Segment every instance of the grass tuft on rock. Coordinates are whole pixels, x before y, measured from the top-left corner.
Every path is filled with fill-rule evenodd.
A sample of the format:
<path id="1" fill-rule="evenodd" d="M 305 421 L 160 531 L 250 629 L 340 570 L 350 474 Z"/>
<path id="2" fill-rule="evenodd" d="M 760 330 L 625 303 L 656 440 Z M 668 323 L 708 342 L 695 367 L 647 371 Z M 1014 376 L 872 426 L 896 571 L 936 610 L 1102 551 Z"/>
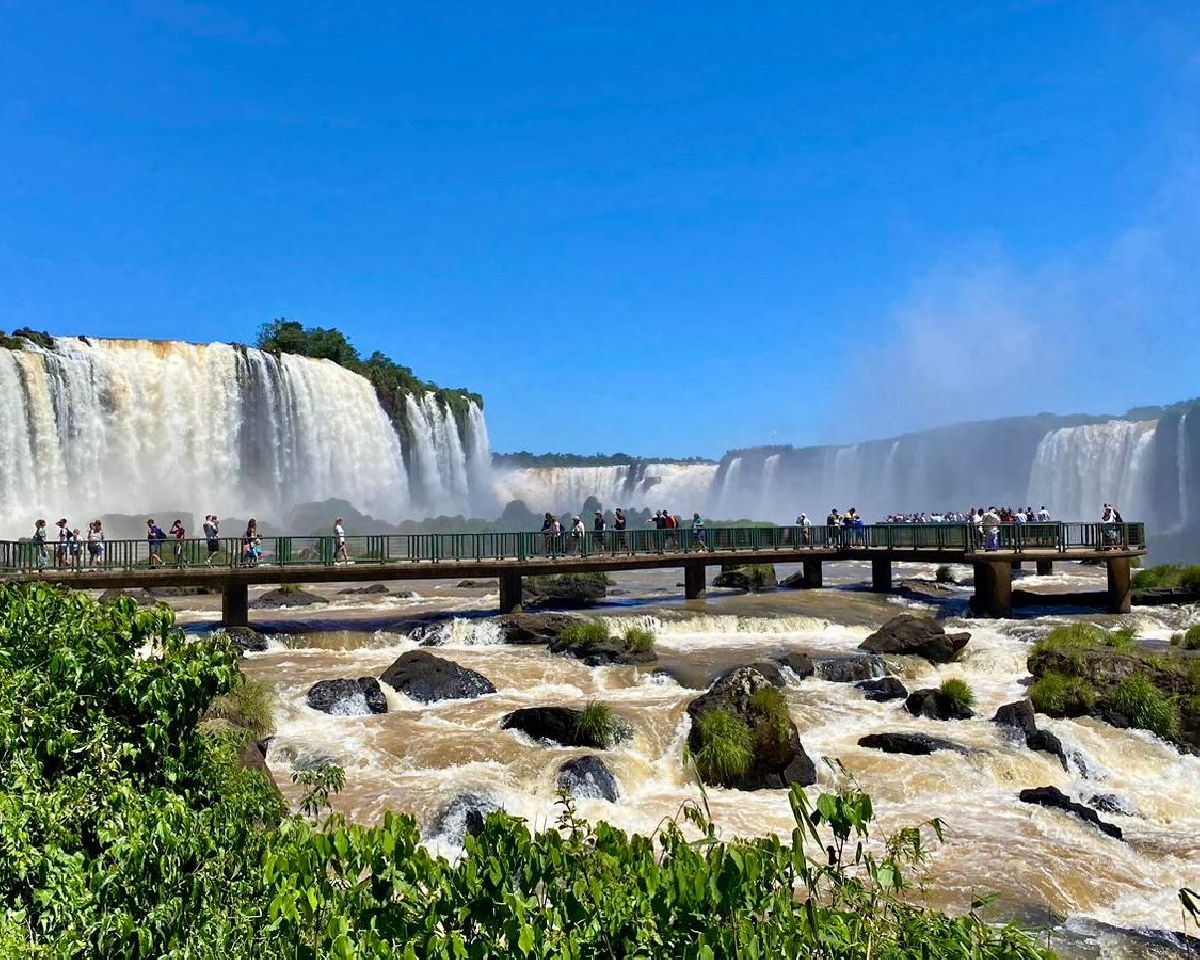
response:
<path id="1" fill-rule="evenodd" d="M 946 697 L 957 710 L 965 712 L 970 710 L 976 705 L 976 697 L 967 682 L 960 678 L 948 678 L 941 683 L 939 689 L 941 694 Z"/>
<path id="2" fill-rule="evenodd" d="M 576 724 L 575 734 L 578 745 L 606 749 L 615 741 L 618 727 L 616 716 L 609 705 L 599 701 L 591 701 L 585 707 Z"/>
<path id="3" fill-rule="evenodd" d="M 1192 589 L 1200 589 L 1200 564 L 1185 566 L 1174 564 L 1164 564 L 1136 571 L 1132 579 L 1132 586 L 1136 589 L 1144 589 L 1158 587 L 1184 587 Z"/>
<path id="4" fill-rule="evenodd" d="M 1096 704 L 1096 691 L 1086 680 L 1050 671 L 1035 681 L 1029 689 L 1029 696 L 1036 711 L 1052 716 L 1078 716 L 1088 713 Z"/>
<path id="5" fill-rule="evenodd" d="M 948 584 L 956 582 L 952 568 L 948 565 L 939 565 L 936 570 L 935 575 L 935 579 L 937 583 Z"/>
<path id="6" fill-rule="evenodd" d="M 1184 632 L 1176 635 L 1172 637 L 1172 644 L 1177 645 L 1184 650 L 1200 650 L 1200 625 L 1195 625 L 1190 627 Z M 1178 636 L 1178 642 L 1175 641 Z"/>
<path id="7" fill-rule="evenodd" d="M 604 623 L 596 621 L 588 621 L 578 624 L 573 624 L 564 629 L 559 636 L 559 641 L 566 646 L 573 646 L 591 643 L 602 643 L 610 640 L 610 635 L 607 627 Z"/>
<path id="8" fill-rule="evenodd" d="M 754 739 L 748 724 L 739 716 L 721 708 L 715 708 L 702 714 L 697 721 L 701 747 L 692 755 L 698 772 L 704 782 L 731 785 L 750 770 L 754 755 Z"/>
<path id="9" fill-rule="evenodd" d="M 1144 675 L 1135 674 L 1124 679 L 1109 690 L 1106 697 L 1108 707 L 1115 712 L 1127 717 L 1134 726 L 1152 731 L 1164 739 L 1172 739 L 1178 735 L 1180 724 L 1179 710 L 1175 698 L 1168 696 Z"/>
<path id="10" fill-rule="evenodd" d="M 229 693 L 214 698 L 205 714 L 206 718 L 225 720 L 232 725 L 247 730 L 255 740 L 266 736 L 274 731 L 275 694 L 272 688 L 263 681 L 240 675 L 241 679 Z"/>
<path id="11" fill-rule="evenodd" d="M 1056 628 L 1036 643 L 1034 651 L 1084 649 L 1105 647 L 1121 650 L 1127 650 L 1136 646 L 1134 629 L 1126 627 L 1111 632 L 1092 623 L 1078 623 L 1067 626 Z"/>
<path id="12" fill-rule="evenodd" d="M 634 626 L 626 629 L 623 636 L 623 641 L 627 650 L 632 653 L 647 653 L 653 651 L 655 644 L 655 637 L 652 631 L 639 627 Z"/>
<path id="13" fill-rule="evenodd" d="M 752 712 L 761 716 L 754 725 L 754 734 L 760 751 L 768 756 L 776 753 L 790 742 L 791 730 L 791 719 L 786 700 L 782 692 L 774 686 L 767 686 L 752 694 L 749 699 L 749 706 Z"/>

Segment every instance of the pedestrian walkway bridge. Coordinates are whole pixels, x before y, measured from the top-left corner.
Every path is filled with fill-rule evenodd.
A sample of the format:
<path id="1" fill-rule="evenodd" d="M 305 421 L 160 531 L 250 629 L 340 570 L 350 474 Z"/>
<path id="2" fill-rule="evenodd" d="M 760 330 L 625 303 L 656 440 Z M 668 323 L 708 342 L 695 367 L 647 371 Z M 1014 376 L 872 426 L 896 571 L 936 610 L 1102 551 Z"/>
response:
<path id="1" fill-rule="evenodd" d="M 1109 612 L 1129 612 L 1131 559 L 1147 552 L 1143 523 L 1033 523 L 1001 525 L 994 538 L 966 523 L 899 523 L 852 527 L 786 526 L 711 527 L 702 531 L 645 529 L 585 534 L 581 537 L 535 533 L 467 533 L 347 536 L 348 561 L 340 559 L 334 537 L 286 536 L 260 538 L 258 558 L 248 558 L 242 538 L 222 538 L 211 555 L 207 540 L 183 540 L 177 559 L 175 541 L 167 540 L 155 554 L 148 540 L 108 540 L 100 556 L 91 556 L 85 542 L 75 551 L 49 542 L 41 552 L 33 541 L 0 541 L 0 582 L 43 582 L 81 588 L 203 586 L 222 590 L 222 620 L 228 626 L 248 623 L 248 588 L 253 585 L 498 577 L 501 613 L 520 609 L 523 576 L 683 567 L 686 598 L 703 598 L 709 565 L 802 563 L 805 588 L 822 587 L 824 562 L 863 561 L 871 564 L 871 588 L 879 593 L 892 590 L 892 562 L 967 564 L 974 566 L 975 608 L 985 615 L 1002 617 L 1011 614 L 1011 571 L 1025 561 L 1035 563 L 1039 574 L 1049 573 L 1055 561 L 1104 561 L 1108 572 L 1106 603 Z"/>

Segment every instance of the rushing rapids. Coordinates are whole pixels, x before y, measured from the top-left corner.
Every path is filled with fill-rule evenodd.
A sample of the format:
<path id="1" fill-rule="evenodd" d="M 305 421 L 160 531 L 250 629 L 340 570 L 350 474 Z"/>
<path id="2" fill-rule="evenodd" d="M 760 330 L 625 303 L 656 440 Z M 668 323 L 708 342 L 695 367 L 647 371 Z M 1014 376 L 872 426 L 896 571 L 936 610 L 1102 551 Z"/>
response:
<path id="1" fill-rule="evenodd" d="M 288 510 L 298 504 L 338 497 L 385 521 L 490 508 L 488 439 L 481 411 L 472 403 L 461 422 L 431 394 L 406 396 L 403 423 L 392 424 L 368 380 L 331 362 L 223 344 L 57 338 L 54 349 L 0 350 L 0 512 L 10 533 L 23 533 L 28 518 L 38 515 L 92 516 L 170 508 L 286 521 Z"/>
<path id="2" fill-rule="evenodd" d="M 635 624 L 656 634 L 657 665 L 592 667 L 539 646 L 504 646 L 493 620 L 480 615 L 488 597 L 446 585 L 422 587 L 431 600 L 369 602 L 333 597 L 328 612 L 281 614 L 268 651 L 248 656 L 245 669 L 278 689 L 277 732 L 267 759 L 286 793 L 297 799 L 288 774 L 320 757 L 333 758 L 347 769 L 347 785 L 335 804 L 353 818 L 370 823 L 390 808 L 411 811 L 425 826 L 433 846 L 452 853 L 459 834 L 438 819 L 463 794 L 472 794 L 543 827 L 554 821 L 557 772 L 564 761 L 598 752 L 614 775 L 620 799 L 580 798 L 580 814 L 647 833 L 700 792 L 683 754 L 690 723 L 686 708 L 716 673 L 735 665 L 804 651 L 816 660 L 853 654 L 868 633 L 900 609 L 899 602 L 839 589 L 753 596 L 714 595 L 702 606 L 657 601 L 674 574 L 631 574 L 620 582 L 629 595 L 594 612 L 616 629 Z M 936 666 L 906 658 L 889 661 L 909 690 L 936 686 L 949 676 L 966 679 L 978 699 L 974 719 L 944 722 L 909 715 L 900 702 L 872 702 L 852 685 L 784 671 L 788 710 L 806 749 L 818 763 L 819 789 L 834 786 L 837 774 L 819 760 L 838 760 L 874 798 L 885 831 L 939 816 L 947 821 L 948 841 L 934 850 L 926 884 L 931 902 L 960 911 L 980 894 L 998 893 L 997 913 L 1037 924 L 1082 924 L 1089 918 L 1122 927 L 1182 929 L 1176 890 L 1200 884 L 1200 814 L 1193 801 L 1200 784 L 1200 762 L 1143 731 L 1119 730 L 1093 720 L 1037 720 L 1063 741 L 1068 769 L 989 719 L 999 706 L 1024 697 L 1030 641 L 1064 621 L 1052 615 L 998 623 L 959 618 L 964 592 L 948 601 L 948 629 L 967 629 L 972 636 L 960 661 Z M 443 616 L 434 653 L 486 676 L 499 692 L 474 699 L 417 703 L 384 685 L 389 713 L 329 716 L 307 706 L 305 693 L 317 680 L 380 675 L 400 654 L 417 647 L 402 619 L 432 614 Z M 500 728 L 503 715 L 526 706 L 582 707 L 595 699 L 607 703 L 634 728 L 633 738 L 604 751 L 549 746 Z M 787 834 L 793 823 L 784 790 L 746 792 L 708 787 L 707 802 L 724 835 Z M 1052 785 L 1083 804 L 1105 794 L 1113 811 L 1100 814 L 1123 829 L 1125 840 L 1112 839 L 1073 815 L 1018 802 L 1019 790 Z M 963 748 L 922 757 L 892 755 L 859 746 L 861 737 L 885 731 L 940 736 Z M 1151 643 L 1200 618 L 1195 607 L 1164 609 L 1101 621 L 1130 626 Z M 1051 578 L 1026 578 L 1033 585 L 1069 587 L 1095 583 L 1095 571 L 1071 566 Z M 830 581 L 861 579 L 861 571 L 847 569 Z M 933 570 L 910 567 L 904 573 L 931 575 Z"/>

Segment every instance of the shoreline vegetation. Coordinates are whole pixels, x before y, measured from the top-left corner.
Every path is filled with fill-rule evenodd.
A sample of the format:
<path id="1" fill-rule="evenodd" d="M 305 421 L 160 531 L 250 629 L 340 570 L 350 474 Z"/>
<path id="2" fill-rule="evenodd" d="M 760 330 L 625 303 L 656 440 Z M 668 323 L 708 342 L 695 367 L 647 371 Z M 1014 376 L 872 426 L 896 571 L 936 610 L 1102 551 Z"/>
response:
<path id="1" fill-rule="evenodd" d="M 427 852 L 413 817 L 389 812 L 377 826 L 353 825 L 329 810 L 329 797 L 345 783 L 343 771 L 332 765 L 297 772 L 302 813 L 291 813 L 263 766 L 243 758 L 256 752 L 250 731 L 237 725 L 244 711 L 257 732 L 268 729 L 264 691 L 246 687 L 228 637 L 186 640 L 166 607 L 140 611 L 126 598 L 102 605 L 78 593 L 41 586 L 1 586 L 0 596 L 0 831 L 1 951 L 5 957 L 608 957 L 643 956 L 718 958 L 741 956 L 1035 958 L 1052 956 L 1033 934 L 981 918 L 984 898 L 956 917 L 922 906 L 918 881 L 929 844 L 944 836 L 940 820 L 905 827 L 883 843 L 869 842 L 875 814 L 870 799 L 842 771 L 836 791 L 811 797 L 796 785 L 788 795 L 796 826 L 790 838 L 721 839 L 707 814 L 703 791 L 649 837 L 579 820 L 564 793 L 556 827 L 539 833 L 504 813 L 492 813 L 465 838 L 462 856 L 452 862 Z"/>

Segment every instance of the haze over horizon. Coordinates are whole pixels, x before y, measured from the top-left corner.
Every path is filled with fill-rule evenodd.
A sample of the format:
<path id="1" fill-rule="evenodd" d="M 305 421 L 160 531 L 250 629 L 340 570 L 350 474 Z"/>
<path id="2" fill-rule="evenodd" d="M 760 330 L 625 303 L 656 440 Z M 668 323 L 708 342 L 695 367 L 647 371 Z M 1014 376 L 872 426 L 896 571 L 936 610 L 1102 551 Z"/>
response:
<path id="1" fill-rule="evenodd" d="M 425 378 L 482 392 L 495 449 L 711 457 L 747 445 L 849 442 L 961 421 L 1037 413 L 1111 413 L 1195 397 L 1200 276 L 1200 9 L 1185 3 L 1011 3 L 945 11 L 860 4 L 816 13 L 769 5 L 755 15 L 707 4 L 681 12 L 613 4 L 576 12 L 523 5 L 286 6 L 145 0 L 120 6 L 8 4 L 0 41 L 0 312 L 0 325 L 103 336 L 252 341 L 259 324 L 278 316 L 343 330 L 364 354 L 379 348 Z"/>

